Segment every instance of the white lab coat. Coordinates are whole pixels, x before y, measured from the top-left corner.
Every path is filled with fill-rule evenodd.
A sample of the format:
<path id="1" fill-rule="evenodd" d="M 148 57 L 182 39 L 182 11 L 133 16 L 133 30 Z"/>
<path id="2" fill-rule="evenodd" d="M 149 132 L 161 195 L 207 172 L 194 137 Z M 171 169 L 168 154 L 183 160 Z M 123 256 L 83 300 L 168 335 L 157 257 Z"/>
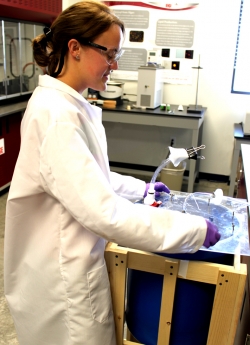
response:
<path id="1" fill-rule="evenodd" d="M 14 321 L 20 345 L 116 345 L 108 277 L 104 259 L 104 251 L 107 240 L 126 246 L 153 252 L 196 252 L 203 243 L 206 232 L 206 224 L 204 218 L 137 204 L 131 201 L 142 197 L 146 182 L 110 172 L 107 151 L 105 132 L 101 122 L 101 109 L 91 105 L 77 92 L 60 81 L 48 76 L 40 76 L 39 83 L 29 102 L 21 126 L 21 147 L 7 201 L 5 243 L 5 293 Z"/>

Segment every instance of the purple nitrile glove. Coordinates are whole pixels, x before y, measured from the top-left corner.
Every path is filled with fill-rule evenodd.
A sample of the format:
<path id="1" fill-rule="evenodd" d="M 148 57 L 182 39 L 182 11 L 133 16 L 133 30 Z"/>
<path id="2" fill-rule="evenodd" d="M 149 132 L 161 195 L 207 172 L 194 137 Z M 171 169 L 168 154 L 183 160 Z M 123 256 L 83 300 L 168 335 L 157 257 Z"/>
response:
<path id="1" fill-rule="evenodd" d="M 207 228 L 207 232 L 204 243 L 203 244 L 206 248 L 210 248 L 209 247 L 214 245 L 219 241 L 221 236 L 218 230 L 217 226 L 208 220 L 206 218 Z"/>
<path id="2" fill-rule="evenodd" d="M 156 197 L 160 196 L 160 194 L 161 192 L 170 193 L 170 190 L 164 183 L 160 182 L 156 182 L 154 185 L 155 195 Z M 147 183 L 146 186 L 145 192 L 144 193 L 144 197 L 146 197 L 150 184 L 151 183 Z"/>

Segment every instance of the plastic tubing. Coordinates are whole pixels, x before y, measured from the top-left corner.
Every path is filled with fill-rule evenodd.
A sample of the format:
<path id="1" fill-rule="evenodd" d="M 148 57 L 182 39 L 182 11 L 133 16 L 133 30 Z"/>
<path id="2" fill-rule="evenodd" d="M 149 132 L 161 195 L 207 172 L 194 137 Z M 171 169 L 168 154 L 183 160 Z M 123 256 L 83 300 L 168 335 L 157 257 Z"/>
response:
<path id="1" fill-rule="evenodd" d="M 198 197 L 201 196 L 206 196 L 211 199 L 212 198 L 214 198 L 214 194 L 212 193 L 196 192 L 194 193 L 192 193 L 187 196 L 183 204 L 183 212 L 186 212 L 186 206 L 189 199 L 196 196 Z"/>
<path id="2" fill-rule="evenodd" d="M 154 173 L 153 175 L 150 183 L 153 184 L 156 182 L 156 179 L 161 170 L 166 166 L 169 161 L 169 158 L 168 158 L 163 161 L 162 162 L 158 167 Z"/>

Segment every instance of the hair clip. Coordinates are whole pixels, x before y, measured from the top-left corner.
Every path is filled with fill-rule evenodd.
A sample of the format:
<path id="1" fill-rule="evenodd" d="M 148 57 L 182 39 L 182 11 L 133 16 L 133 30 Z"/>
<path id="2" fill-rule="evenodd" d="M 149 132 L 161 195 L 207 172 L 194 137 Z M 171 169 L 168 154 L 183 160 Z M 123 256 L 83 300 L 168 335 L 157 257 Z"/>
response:
<path id="1" fill-rule="evenodd" d="M 43 31 L 46 36 L 47 39 L 51 37 L 52 36 L 52 32 L 50 28 L 48 27 L 44 27 Z"/>

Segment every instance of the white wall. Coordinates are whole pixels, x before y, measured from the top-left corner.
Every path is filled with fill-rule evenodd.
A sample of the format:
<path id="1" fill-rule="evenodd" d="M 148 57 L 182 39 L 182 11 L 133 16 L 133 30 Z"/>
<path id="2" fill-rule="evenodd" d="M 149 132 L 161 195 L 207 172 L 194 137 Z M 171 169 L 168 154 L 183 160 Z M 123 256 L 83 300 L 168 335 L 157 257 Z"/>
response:
<path id="1" fill-rule="evenodd" d="M 207 108 L 205 117 L 202 143 L 206 145 L 206 149 L 201 153 L 207 158 L 200 163 L 200 172 L 229 176 L 230 172 L 234 140 L 233 135 L 233 124 L 244 121 L 246 111 L 250 109 L 250 97 L 246 95 L 231 94 L 231 87 L 233 66 L 239 15 L 240 0 L 220 0 L 214 1 L 200 0 L 199 11 L 200 15 L 196 23 L 196 43 L 201 54 L 201 66 L 199 82 L 198 103 Z M 158 165 L 167 151 L 156 142 L 156 136 L 162 140 L 165 147 L 169 144 L 170 135 L 177 137 L 177 147 L 185 147 L 185 139 L 191 134 L 173 130 L 165 134 L 160 132 L 150 135 L 146 144 L 145 141 L 140 149 L 140 139 L 136 144 L 140 152 L 148 152 L 147 143 L 152 148 L 152 152 L 157 153 L 140 161 L 136 158 L 132 159 L 131 163 Z M 197 70 L 193 69 L 193 85 L 176 85 L 164 84 L 164 103 L 188 105 L 195 103 L 196 93 Z M 108 143 L 110 147 L 109 152 L 114 160 L 124 154 L 124 161 L 127 161 L 126 152 L 117 152 L 116 139 L 121 142 L 121 148 L 126 140 L 126 135 L 118 135 Z M 137 82 L 125 82 L 125 93 L 137 93 Z M 106 129 L 108 135 L 115 134 L 118 129 L 122 130 L 121 126 L 108 125 Z M 63 0 L 63 9 L 77 1 L 71 0 Z M 134 129 L 134 135 L 140 138 L 141 132 Z M 134 143 L 132 139 L 131 146 L 132 152 Z M 147 129 L 141 128 L 142 133 Z M 132 95 L 131 100 L 135 100 Z"/>
<path id="2" fill-rule="evenodd" d="M 79 1 L 73 0 L 62 0 L 62 6 L 64 10 L 66 8 L 77 2 Z"/>

